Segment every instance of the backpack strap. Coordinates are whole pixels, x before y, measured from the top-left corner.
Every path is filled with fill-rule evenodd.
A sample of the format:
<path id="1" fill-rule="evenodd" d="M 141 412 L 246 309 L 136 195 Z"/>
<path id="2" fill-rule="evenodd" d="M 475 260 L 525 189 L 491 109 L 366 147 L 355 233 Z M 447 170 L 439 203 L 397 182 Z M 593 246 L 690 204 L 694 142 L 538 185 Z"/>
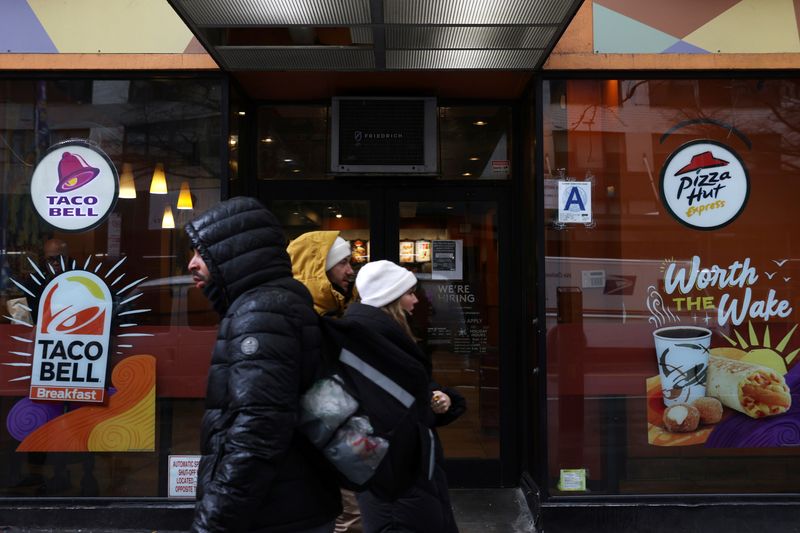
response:
<path id="1" fill-rule="evenodd" d="M 415 400 L 414 396 L 390 378 L 369 364 L 349 350 L 342 348 L 339 358 L 339 361 L 356 371 L 382 389 L 398 401 L 408 409 L 414 404 Z"/>

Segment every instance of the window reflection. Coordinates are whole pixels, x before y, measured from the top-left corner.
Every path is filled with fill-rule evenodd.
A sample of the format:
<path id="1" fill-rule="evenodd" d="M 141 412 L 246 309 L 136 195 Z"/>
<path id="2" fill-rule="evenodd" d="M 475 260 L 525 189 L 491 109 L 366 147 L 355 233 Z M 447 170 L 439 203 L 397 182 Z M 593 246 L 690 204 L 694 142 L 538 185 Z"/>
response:
<path id="1" fill-rule="evenodd" d="M 326 178 L 328 141 L 327 106 L 261 106 L 258 115 L 258 145 L 257 150 L 259 179 L 290 179 L 294 180 Z"/>
<path id="2" fill-rule="evenodd" d="M 439 109 L 440 120 L 441 170 L 443 179 L 509 179 L 511 175 L 512 142 L 511 135 L 512 127 L 511 108 L 506 106 L 446 106 Z"/>

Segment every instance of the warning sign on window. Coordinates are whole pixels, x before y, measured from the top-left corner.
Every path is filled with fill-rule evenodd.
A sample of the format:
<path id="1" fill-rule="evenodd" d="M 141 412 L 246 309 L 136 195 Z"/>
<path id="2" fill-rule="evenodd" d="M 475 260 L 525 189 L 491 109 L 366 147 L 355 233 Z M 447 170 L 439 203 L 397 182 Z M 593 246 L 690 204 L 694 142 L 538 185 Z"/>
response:
<path id="1" fill-rule="evenodd" d="M 179 499 L 195 499 L 196 495 L 197 475 L 200 459 L 200 455 L 170 455 L 168 459 L 169 482 L 168 483 L 168 497 Z"/>

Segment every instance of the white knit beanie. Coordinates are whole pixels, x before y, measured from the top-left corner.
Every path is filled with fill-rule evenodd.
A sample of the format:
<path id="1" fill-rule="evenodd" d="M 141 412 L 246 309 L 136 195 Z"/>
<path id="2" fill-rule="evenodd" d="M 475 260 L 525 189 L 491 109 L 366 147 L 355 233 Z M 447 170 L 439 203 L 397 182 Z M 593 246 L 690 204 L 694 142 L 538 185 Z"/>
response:
<path id="1" fill-rule="evenodd" d="M 349 243 L 341 237 L 337 236 L 334 242 L 328 252 L 326 258 L 325 268 L 326 272 L 332 268 L 343 259 L 351 255 L 351 249 Z"/>
<path id="2" fill-rule="evenodd" d="M 386 260 L 381 260 L 368 263 L 359 270 L 355 282 L 358 292 L 361 297 L 361 303 L 375 307 L 382 307 L 396 300 L 417 284 L 417 280 L 413 273 L 404 268 Z"/>

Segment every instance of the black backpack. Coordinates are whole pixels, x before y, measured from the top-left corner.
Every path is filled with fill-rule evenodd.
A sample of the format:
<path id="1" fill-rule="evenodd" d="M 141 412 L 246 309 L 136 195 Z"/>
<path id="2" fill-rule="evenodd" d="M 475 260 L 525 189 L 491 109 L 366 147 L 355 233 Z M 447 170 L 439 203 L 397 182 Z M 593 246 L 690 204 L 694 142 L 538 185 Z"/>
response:
<path id="1" fill-rule="evenodd" d="M 434 464 L 434 436 L 425 423 L 425 414 L 429 409 L 429 390 L 427 374 L 421 364 L 371 331 L 360 328 L 344 319 L 336 320 L 323 318 L 321 323 L 325 348 L 324 362 L 316 380 L 301 398 L 301 413 L 298 429 L 307 436 L 339 473 L 341 486 L 356 491 L 369 490 L 386 499 L 392 499 L 406 490 L 420 477 L 431 478 Z"/>

